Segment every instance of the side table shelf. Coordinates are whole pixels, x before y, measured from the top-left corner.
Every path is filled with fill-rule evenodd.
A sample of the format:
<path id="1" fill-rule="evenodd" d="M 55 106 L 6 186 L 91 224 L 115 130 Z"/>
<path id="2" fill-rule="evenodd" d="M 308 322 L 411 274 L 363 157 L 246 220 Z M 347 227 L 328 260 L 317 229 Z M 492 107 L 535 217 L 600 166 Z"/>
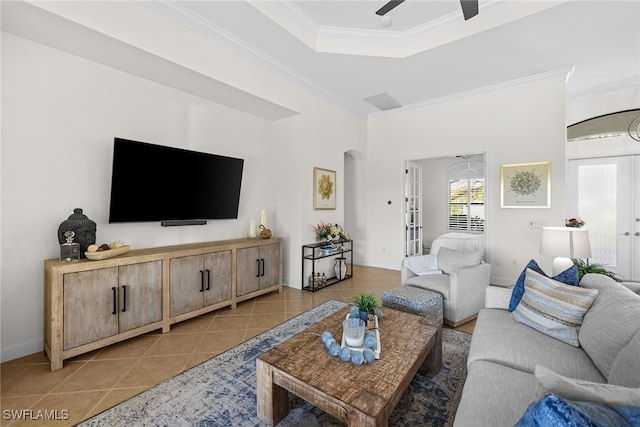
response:
<path id="1" fill-rule="evenodd" d="M 325 242 L 320 242 L 302 245 L 302 289 L 314 292 L 323 288 L 353 277 L 353 240 L 349 240 L 342 242 L 336 242 L 332 244 Z M 347 271 L 344 278 L 340 279 L 336 276 L 332 265 L 329 275 L 324 274 L 325 282 L 316 279 L 318 270 L 315 262 L 326 258 L 331 258 L 335 259 L 344 258 L 347 265 Z"/>

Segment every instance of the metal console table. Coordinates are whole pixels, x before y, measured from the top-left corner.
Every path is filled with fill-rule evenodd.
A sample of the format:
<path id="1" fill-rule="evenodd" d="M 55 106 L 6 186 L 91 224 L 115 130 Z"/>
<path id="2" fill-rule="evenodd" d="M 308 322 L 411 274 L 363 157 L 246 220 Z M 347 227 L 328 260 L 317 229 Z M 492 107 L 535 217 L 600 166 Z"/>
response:
<path id="1" fill-rule="evenodd" d="M 302 245 L 302 283 L 303 289 L 313 292 L 323 288 L 353 277 L 353 239 L 348 241 L 331 243 L 325 242 L 320 242 L 309 244 Z M 317 275 L 316 264 L 318 260 L 331 257 L 338 259 L 343 259 L 347 266 L 347 271 L 344 277 L 340 279 L 334 275 L 329 277 L 325 273 L 324 280 Z M 310 276 L 307 266 L 311 264 Z"/>

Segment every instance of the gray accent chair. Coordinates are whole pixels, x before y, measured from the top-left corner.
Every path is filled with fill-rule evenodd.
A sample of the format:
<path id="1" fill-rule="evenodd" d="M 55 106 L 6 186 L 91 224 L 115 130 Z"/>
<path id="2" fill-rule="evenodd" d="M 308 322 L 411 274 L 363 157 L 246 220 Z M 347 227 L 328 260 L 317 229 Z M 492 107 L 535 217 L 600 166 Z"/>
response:
<path id="1" fill-rule="evenodd" d="M 440 246 L 437 254 L 422 255 L 407 257 L 401 264 L 401 285 L 416 287 L 440 293 L 443 297 L 444 323 L 449 326 L 455 327 L 474 319 L 484 306 L 486 288 L 490 285 L 491 265 L 482 261 L 482 251 L 461 251 Z"/>

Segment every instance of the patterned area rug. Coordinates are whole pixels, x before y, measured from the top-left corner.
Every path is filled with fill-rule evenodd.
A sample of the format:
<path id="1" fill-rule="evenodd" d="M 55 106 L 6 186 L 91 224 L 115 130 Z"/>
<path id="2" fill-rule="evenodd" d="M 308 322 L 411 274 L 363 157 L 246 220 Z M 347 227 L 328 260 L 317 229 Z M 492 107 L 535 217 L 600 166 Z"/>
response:
<path id="1" fill-rule="evenodd" d="M 344 302 L 330 300 L 207 361 L 161 383 L 79 424 L 83 427 L 100 426 L 264 426 L 256 414 L 256 390 L 255 360 L 257 356 L 345 306 Z M 451 426 L 466 376 L 466 363 L 471 335 L 466 333 L 445 328 L 443 332 L 443 366 L 438 374 L 430 374 L 419 371 L 400 400 L 389 420 L 389 426 L 419 425 L 424 426 Z M 290 414 L 277 425 L 281 426 L 341 426 L 341 422 L 292 395 Z"/>

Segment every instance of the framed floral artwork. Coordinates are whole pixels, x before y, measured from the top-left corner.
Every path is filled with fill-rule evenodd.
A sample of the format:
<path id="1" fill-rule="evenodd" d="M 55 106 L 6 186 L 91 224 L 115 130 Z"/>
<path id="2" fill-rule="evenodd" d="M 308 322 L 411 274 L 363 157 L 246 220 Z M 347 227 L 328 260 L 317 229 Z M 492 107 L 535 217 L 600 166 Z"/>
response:
<path id="1" fill-rule="evenodd" d="M 313 172 L 313 205 L 315 210 L 326 209 L 336 209 L 336 173 L 335 171 L 314 167 Z"/>
<path id="2" fill-rule="evenodd" d="M 505 165 L 501 165 L 501 208 L 550 208 L 551 184 L 551 162 L 539 162 L 537 163 L 526 163 Z"/>

